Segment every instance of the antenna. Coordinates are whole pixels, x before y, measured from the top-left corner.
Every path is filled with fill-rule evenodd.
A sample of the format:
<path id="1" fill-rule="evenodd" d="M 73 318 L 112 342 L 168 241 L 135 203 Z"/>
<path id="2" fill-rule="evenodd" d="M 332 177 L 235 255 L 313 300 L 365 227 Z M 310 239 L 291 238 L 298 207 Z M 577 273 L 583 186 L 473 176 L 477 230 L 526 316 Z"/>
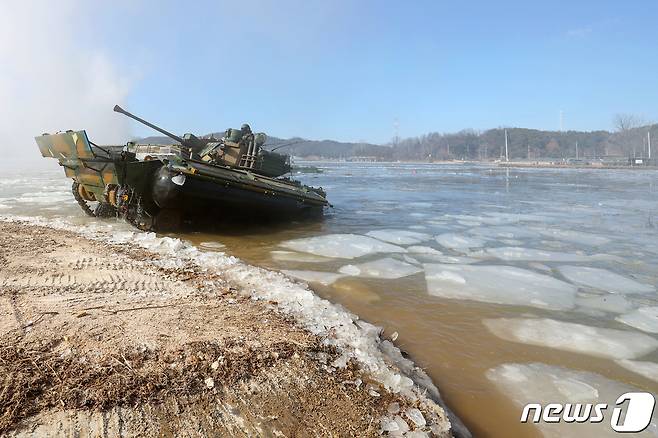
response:
<path id="1" fill-rule="evenodd" d="M 560 110 L 559 113 L 559 129 L 561 133 L 564 129 L 564 114 L 563 110 Z"/>

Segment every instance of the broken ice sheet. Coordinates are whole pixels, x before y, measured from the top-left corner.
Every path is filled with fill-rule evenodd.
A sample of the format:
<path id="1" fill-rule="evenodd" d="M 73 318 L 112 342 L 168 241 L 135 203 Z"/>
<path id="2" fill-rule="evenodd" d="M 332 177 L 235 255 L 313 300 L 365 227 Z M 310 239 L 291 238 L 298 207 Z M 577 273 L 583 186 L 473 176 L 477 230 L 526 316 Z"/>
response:
<path id="1" fill-rule="evenodd" d="M 426 246 L 410 246 L 406 248 L 408 252 L 418 254 L 429 254 L 440 255 L 443 254 L 439 251 L 433 248 Z"/>
<path id="2" fill-rule="evenodd" d="M 616 318 L 618 321 L 646 332 L 653 333 L 658 333 L 658 307 L 642 307 L 632 312 L 624 314 Z"/>
<path id="3" fill-rule="evenodd" d="M 524 239 L 537 237 L 537 233 L 527 228 L 511 226 L 490 226 L 486 227 L 478 227 L 468 230 L 469 233 L 478 236 L 485 238 L 498 239 Z"/>
<path id="4" fill-rule="evenodd" d="M 470 264 L 479 262 L 482 260 L 474 258 L 463 256 L 455 256 L 440 254 L 416 254 L 417 258 L 427 263 L 452 264 Z"/>
<path id="5" fill-rule="evenodd" d="M 625 359 L 617 361 L 618 364 L 623 367 L 632 372 L 642 376 L 648 379 L 653 381 L 658 382 L 658 363 L 645 361 L 638 361 Z"/>
<path id="6" fill-rule="evenodd" d="M 638 391 L 639 389 L 623 383 L 612 380 L 595 373 L 537 363 L 522 364 L 518 363 L 507 363 L 486 371 L 487 378 L 495 384 L 497 388 L 511 399 L 516 405 L 520 412 L 527 403 L 537 403 L 545 406 L 550 403 L 589 404 L 605 403 L 613 407 L 619 395 L 629 392 Z M 567 423 L 563 421 L 558 423 L 541 422 L 537 424 L 544 436 L 549 437 L 582 438 L 619 437 L 619 433 L 612 430 L 609 422 L 611 411 L 606 411 L 606 421 L 598 423 Z M 634 436 L 655 436 L 657 429 L 655 414 L 647 430 Z M 532 409 L 530 417 L 535 413 Z"/>
<path id="7" fill-rule="evenodd" d="M 579 306 L 590 309 L 598 310 L 611 313 L 623 313 L 629 311 L 632 307 L 632 303 L 630 302 L 622 295 L 607 294 L 600 296 L 588 296 L 586 297 L 578 296 L 575 303 Z"/>
<path id="8" fill-rule="evenodd" d="M 607 291 L 613 293 L 646 293 L 655 291 L 655 286 L 644 284 L 604 269 L 580 266 L 562 266 L 557 269 L 562 275 L 570 281 L 579 285 Z"/>
<path id="9" fill-rule="evenodd" d="M 482 322 L 493 334 L 505 340 L 543 347 L 553 348 L 566 351 L 613 359 L 631 359 L 640 357 L 653 351 L 658 347 L 658 342 L 650 336 L 634 331 L 601 328 L 543 318 L 500 318 L 496 319 L 486 319 Z"/>
<path id="10" fill-rule="evenodd" d="M 346 275 L 370 278 L 394 279 L 404 277 L 422 272 L 422 269 L 409 263 L 390 258 L 384 258 L 356 265 L 345 265 L 339 269 L 339 273 Z"/>
<path id="11" fill-rule="evenodd" d="M 281 272 L 291 277 L 310 283 L 318 283 L 327 286 L 333 283 L 337 280 L 345 276 L 345 275 L 328 272 L 316 271 L 294 270 L 282 270 Z"/>
<path id="12" fill-rule="evenodd" d="M 351 259 L 369 254 L 380 253 L 403 253 L 407 251 L 404 248 L 367 236 L 351 234 L 330 234 L 326 235 L 291 240 L 281 243 L 281 246 L 293 250 L 317 255 L 326 257 Z"/>
<path id="13" fill-rule="evenodd" d="M 431 236 L 427 234 L 413 231 L 405 230 L 385 229 L 383 230 L 376 230 L 366 233 L 366 235 L 387 242 L 400 245 L 408 245 L 417 244 L 431 239 Z"/>
<path id="14" fill-rule="evenodd" d="M 610 242 L 609 238 L 599 235 L 579 231 L 558 229 L 543 229 L 538 232 L 547 237 L 551 237 L 558 240 L 562 240 L 578 244 L 594 246 L 603 245 Z"/>
<path id="15" fill-rule="evenodd" d="M 445 298 L 471 300 L 498 304 L 531 306 L 535 307 L 562 310 L 574 308 L 575 286 L 546 275 L 523 269 L 509 266 L 437 264 L 424 264 L 428 294 Z"/>
<path id="16" fill-rule="evenodd" d="M 313 254 L 303 253 L 291 251 L 286 251 L 277 250 L 269 252 L 273 260 L 280 261 L 304 262 L 309 263 L 320 263 L 332 260 L 332 259 L 327 257 L 319 256 Z"/>
<path id="17" fill-rule="evenodd" d="M 483 247 L 486 241 L 480 238 L 469 236 L 453 233 L 445 233 L 435 237 L 435 240 L 444 247 L 451 249 L 463 251 L 472 248 Z"/>
<path id="18" fill-rule="evenodd" d="M 530 248 L 518 247 L 497 247 L 495 248 L 486 248 L 486 253 L 502 260 L 511 261 L 523 261 L 564 262 L 575 262 L 586 261 L 590 258 L 585 255 L 569 253 L 548 251 Z"/>

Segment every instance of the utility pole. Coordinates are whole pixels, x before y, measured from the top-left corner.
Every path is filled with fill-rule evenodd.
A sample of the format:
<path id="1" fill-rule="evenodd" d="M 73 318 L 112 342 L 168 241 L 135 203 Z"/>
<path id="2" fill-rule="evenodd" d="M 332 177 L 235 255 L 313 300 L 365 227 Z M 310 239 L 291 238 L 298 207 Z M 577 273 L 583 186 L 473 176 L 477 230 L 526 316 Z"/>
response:
<path id="1" fill-rule="evenodd" d="M 508 137 L 507 130 L 506 128 L 504 132 L 505 136 L 505 158 L 507 162 L 509 162 L 508 147 Z"/>
<path id="2" fill-rule="evenodd" d="M 528 142 L 527 147 L 527 158 L 529 161 L 530 157 L 530 145 Z"/>
<path id="3" fill-rule="evenodd" d="M 651 159 L 651 131 L 648 131 L 647 134 L 648 153 L 648 159 Z"/>
<path id="4" fill-rule="evenodd" d="M 578 150 L 578 143 L 576 140 L 576 159 L 580 158 L 579 157 Z"/>

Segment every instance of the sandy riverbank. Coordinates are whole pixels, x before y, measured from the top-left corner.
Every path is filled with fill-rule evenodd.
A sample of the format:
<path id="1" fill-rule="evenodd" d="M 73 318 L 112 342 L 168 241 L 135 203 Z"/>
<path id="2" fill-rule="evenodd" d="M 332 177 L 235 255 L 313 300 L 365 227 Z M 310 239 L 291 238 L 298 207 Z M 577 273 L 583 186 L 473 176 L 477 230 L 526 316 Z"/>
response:
<path id="1" fill-rule="evenodd" d="M 367 369 L 347 350 L 308 330 L 274 301 L 258 299 L 221 273 L 188 261 L 184 265 L 163 263 L 163 255 L 132 245 L 109 244 L 68 231 L 14 222 L 0 222 L 0 377 L 0 435 L 17 436 L 137 436 L 281 435 L 285 436 L 328 435 L 373 436 L 387 429 L 398 435 L 407 427 L 429 435 L 450 436 L 450 425 L 445 412 L 436 402 L 439 395 L 423 373 L 401 357 L 387 359 L 388 375 L 413 378 L 417 383 L 403 391 L 381 381 L 382 370 Z M 391 343 L 383 340 L 381 348 L 391 350 Z"/>

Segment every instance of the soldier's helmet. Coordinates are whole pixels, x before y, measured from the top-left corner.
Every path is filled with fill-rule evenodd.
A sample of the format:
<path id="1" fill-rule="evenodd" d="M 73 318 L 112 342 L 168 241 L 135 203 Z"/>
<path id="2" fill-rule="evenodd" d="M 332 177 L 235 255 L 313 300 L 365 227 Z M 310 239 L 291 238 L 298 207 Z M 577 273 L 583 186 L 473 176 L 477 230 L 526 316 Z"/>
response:
<path id="1" fill-rule="evenodd" d="M 243 134 L 251 134 L 252 132 L 250 127 L 248 123 L 247 125 L 246 123 L 241 126 L 241 130 Z"/>

